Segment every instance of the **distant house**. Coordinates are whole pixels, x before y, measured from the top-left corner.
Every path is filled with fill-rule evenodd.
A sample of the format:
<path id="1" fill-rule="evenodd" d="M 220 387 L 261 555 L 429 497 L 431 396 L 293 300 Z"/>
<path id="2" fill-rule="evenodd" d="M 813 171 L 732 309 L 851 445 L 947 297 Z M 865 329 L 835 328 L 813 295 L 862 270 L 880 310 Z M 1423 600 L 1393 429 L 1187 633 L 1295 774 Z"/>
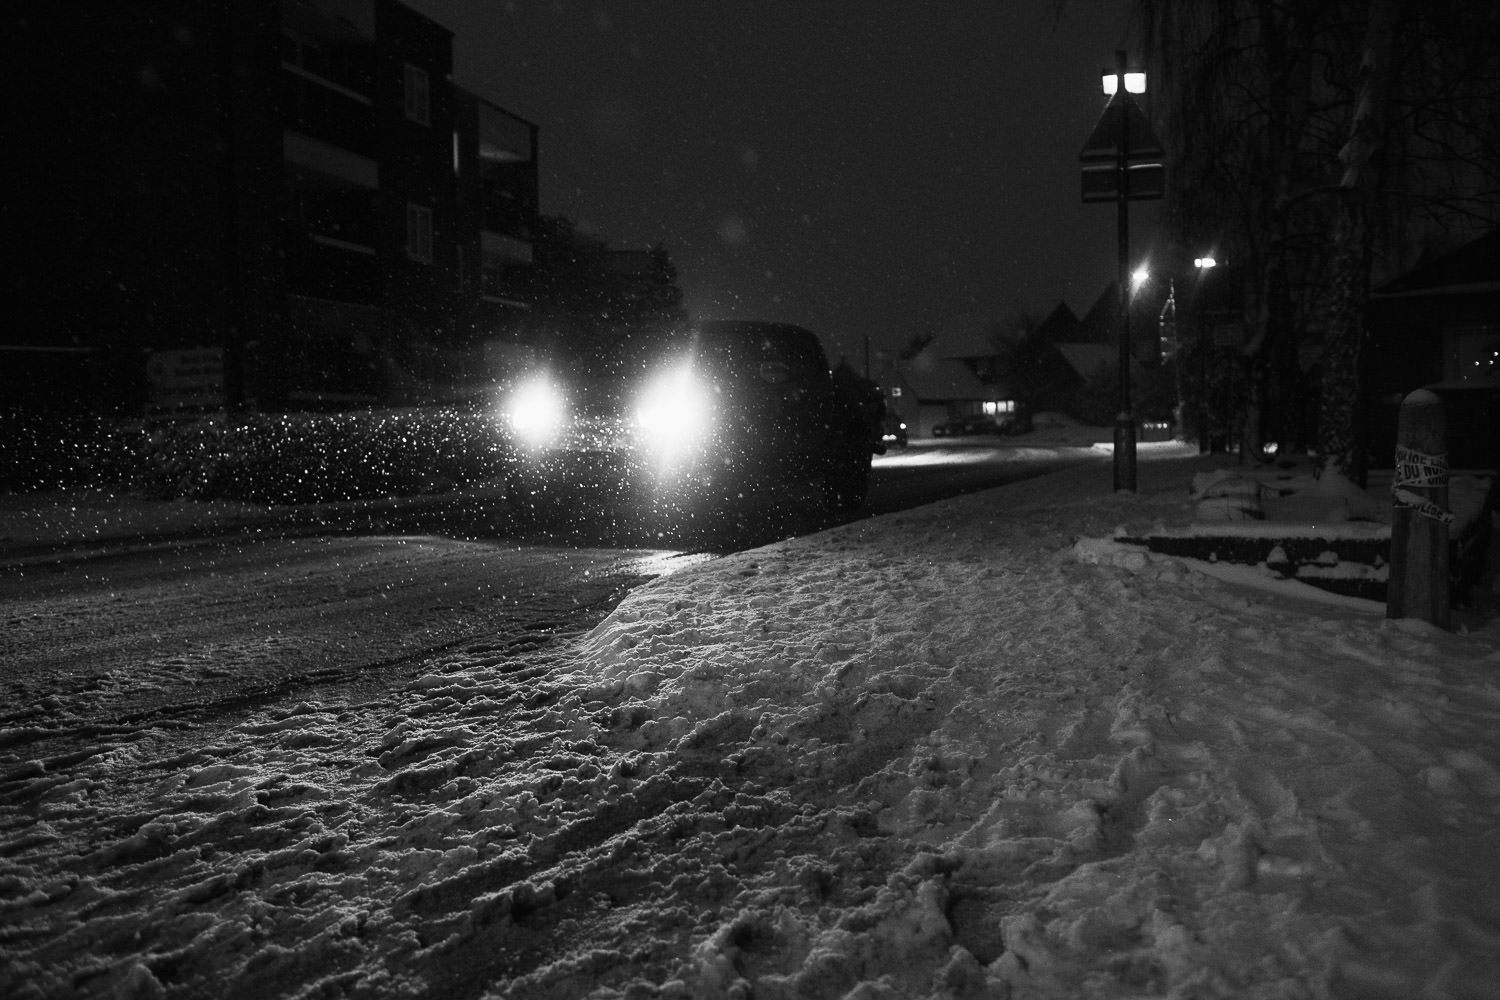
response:
<path id="1" fill-rule="evenodd" d="M 1104 367 L 1113 363 L 1114 356 L 1111 348 L 1098 340 L 1109 333 L 1080 320 L 1066 303 L 1059 302 L 1033 333 L 1039 344 L 1050 347 L 1054 355 L 1050 357 L 1043 353 L 1034 362 L 1038 372 L 1033 378 L 1038 384 L 1033 387 L 1031 406 L 1035 410 L 1067 410 L 1075 393 Z M 1097 321 L 1098 305 L 1088 314 L 1091 320 Z"/>
<path id="2" fill-rule="evenodd" d="M 902 419 L 913 437 L 930 436 L 934 425 L 966 415 L 986 412 L 986 407 L 998 405 L 997 390 L 987 385 L 962 361 L 940 358 L 925 350 L 910 361 L 888 361 L 880 373 L 879 383 L 886 398 L 887 412 Z"/>
<path id="3" fill-rule="evenodd" d="M 998 335 L 1000 324 L 992 317 L 975 312 L 957 317 L 944 326 L 920 355 L 905 367 L 927 394 L 924 398 L 934 418 L 926 425 L 969 415 L 984 415 L 1000 418 L 1016 412 L 1016 388 L 1012 379 L 1003 370 Z M 940 405 L 945 415 L 935 416 Z"/>
<path id="4" fill-rule="evenodd" d="M 1022 350 L 1005 361 L 995 375 L 1013 387 L 1018 408 L 1033 413 L 1051 410 L 1069 412 L 1074 408 L 1079 390 L 1089 382 L 1112 370 L 1118 358 L 1113 343 L 1113 315 L 1103 304 L 1113 301 L 1111 285 L 1101 296 L 1082 321 L 1065 302 L 1059 302 L 1024 340 Z"/>
<path id="5" fill-rule="evenodd" d="M 1423 387 L 1436 391 L 1446 401 L 1450 467 L 1495 469 L 1500 466 L 1500 233 L 1500 229 L 1414 269 L 1373 292 L 1368 317 L 1370 340 L 1368 379 L 1370 461 L 1375 468 L 1392 466 L 1399 406 L 1408 393 Z"/>
<path id="6" fill-rule="evenodd" d="M 1072 413 L 1086 384 L 1112 375 L 1118 363 L 1116 284 L 1105 287 L 1082 320 L 1061 300 L 1020 342 L 1020 351 L 1005 350 L 1003 327 L 993 318 L 980 313 L 960 316 L 938 331 L 931 343 L 912 361 L 888 365 L 882 376 L 890 410 L 902 413 L 913 433 L 926 433 L 934 423 L 970 414 L 1004 415 L 1055 410 Z M 1158 356 L 1160 302 L 1144 302 L 1139 316 L 1132 316 L 1132 346 L 1135 359 Z"/>
<path id="7" fill-rule="evenodd" d="M 954 318 L 937 331 L 936 335 L 923 352 L 935 358 L 958 361 L 962 363 L 983 382 L 990 383 L 995 378 L 999 352 L 998 332 L 1001 324 L 992 317 L 981 313 L 969 313 Z"/>

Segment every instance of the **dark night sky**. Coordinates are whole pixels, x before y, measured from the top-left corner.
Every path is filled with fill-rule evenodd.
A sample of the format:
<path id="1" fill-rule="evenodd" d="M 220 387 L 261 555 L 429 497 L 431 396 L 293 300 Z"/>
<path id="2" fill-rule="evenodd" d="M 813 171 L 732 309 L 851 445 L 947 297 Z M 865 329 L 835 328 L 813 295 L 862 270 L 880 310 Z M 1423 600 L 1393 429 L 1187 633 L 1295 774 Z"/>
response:
<path id="1" fill-rule="evenodd" d="M 1061 298 L 1082 314 L 1116 273 L 1115 207 L 1080 203 L 1078 153 L 1104 106 L 1098 75 L 1125 43 L 1126 0 L 1068 0 L 1059 19 L 1052 0 L 682 0 L 408 0 L 409 4 L 455 32 L 455 72 L 458 82 L 539 126 L 542 211 L 564 215 L 622 249 L 667 245 L 694 316 L 785 319 L 821 333 L 831 354 L 859 361 L 866 336 L 877 352 L 975 313 L 1002 319 L 1021 307 L 1045 313 Z M 1155 204 L 1136 203 L 1130 217 L 1136 247 L 1150 237 Z"/>

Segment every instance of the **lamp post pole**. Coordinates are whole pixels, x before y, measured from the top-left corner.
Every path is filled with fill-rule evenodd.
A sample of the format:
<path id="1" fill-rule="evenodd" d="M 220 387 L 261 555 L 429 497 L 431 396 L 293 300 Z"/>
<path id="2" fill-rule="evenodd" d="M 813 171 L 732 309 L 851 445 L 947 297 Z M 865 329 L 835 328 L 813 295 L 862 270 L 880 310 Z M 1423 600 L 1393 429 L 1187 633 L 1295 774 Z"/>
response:
<path id="1" fill-rule="evenodd" d="M 1114 430 L 1114 489 L 1136 491 L 1136 427 L 1131 405 L 1130 364 L 1131 359 L 1128 200 L 1161 197 L 1165 187 L 1162 162 L 1142 162 L 1132 168 L 1132 159 L 1159 156 L 1164 152 L 1149 123 L 1130 95 L 1146 92 L 1146 73 L 1126 71 L 1126 52 L 1117 49 L 1114 70 L 1105 70 L 1101 81 L 1110 101 L 1080 155 L 1083 165 L 1083 201 L 1114 201 L 1117 209 L 1118 256 L 1118 312 L 1117 321 L 1119 401 Z"/>
<path id="2" fill-rule="evenodd" d="M 1194 319 L 1197 330 L 1200 364 L 1199 425 L 1199 454 L 1207 454 L 1213 451 L 1213 441 L 1210 428 L 1211 415 L 1210 388 L 1212 337 L 1206 321 L 1203 300 L 1209 270 L 1217 266 L 1217 259 L 1212 256 L 1195 257 L 1194 264 L 1199 279 L 1195 283 Z"/>
<path id="3" fill-rule="evenodd" d="M 1129 120 L 1125 98 L 1126 53 L 1119 49 L 1116 53 L 1116 74 L 1120 98 L 1118 106 L 1120 136 L 1116 165 L 1118 252 L 1118 315 L 1117 319 L 1119 406 L 1114 428 L 1114 489 L 1135 492 L 1137 487 L 1136 428 L 1132 412 L 1130 378 L 1130 308 L 1128 203 L 1129 199 Z"/>

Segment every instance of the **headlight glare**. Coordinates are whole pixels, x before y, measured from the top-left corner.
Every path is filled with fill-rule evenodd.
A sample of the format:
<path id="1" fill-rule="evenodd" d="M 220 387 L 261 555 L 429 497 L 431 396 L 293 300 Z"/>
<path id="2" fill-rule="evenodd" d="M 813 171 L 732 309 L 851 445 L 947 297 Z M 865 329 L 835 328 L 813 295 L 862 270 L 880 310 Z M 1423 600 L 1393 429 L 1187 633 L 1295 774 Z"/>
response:
<path id="1" fill-rule="evenodd" d="M 567 415 L 567 402 L 561 391 L 546 376 L 538 376 L 520 386 L 510 398 L 505 415 L 511 428 L 525 446 L 536 448 L 543 447 L 555 440 L 561 430 Z"/>
<path id="2" fill-rule="evenodd" d="M 687 457 L 707 435 L 713 418 L 713 408 L 707 388 L 695 377 L 690 367 L 683 366 L 661 374 L 648 384 L 639 398 L 635 413 L 636 426 L 646 447 L 661 465 L 673 464 Z"/>

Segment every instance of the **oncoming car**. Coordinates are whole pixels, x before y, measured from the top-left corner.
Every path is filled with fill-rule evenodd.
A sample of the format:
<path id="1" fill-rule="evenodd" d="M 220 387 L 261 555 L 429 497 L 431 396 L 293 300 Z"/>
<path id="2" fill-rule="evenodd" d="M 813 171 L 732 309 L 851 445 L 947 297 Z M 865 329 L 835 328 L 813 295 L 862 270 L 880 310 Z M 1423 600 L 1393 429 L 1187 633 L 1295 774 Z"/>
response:
<path id="1" fill-rule="evenodd" d="M 501 406 L 517 458 L 511 485 L 533 504 L 551 499 L 733 504 L 742 497 L 805 487 L 830 507 L 842 509 L 861 506 L 868 492 L 872 437 L 859 401 L 838 388 L 816 334 L 793 324 L 751 321 L 707 321 L 670 326 L 638 326 L 559 339 L 541 350 L 535 365 L 515 378 Z"/>

